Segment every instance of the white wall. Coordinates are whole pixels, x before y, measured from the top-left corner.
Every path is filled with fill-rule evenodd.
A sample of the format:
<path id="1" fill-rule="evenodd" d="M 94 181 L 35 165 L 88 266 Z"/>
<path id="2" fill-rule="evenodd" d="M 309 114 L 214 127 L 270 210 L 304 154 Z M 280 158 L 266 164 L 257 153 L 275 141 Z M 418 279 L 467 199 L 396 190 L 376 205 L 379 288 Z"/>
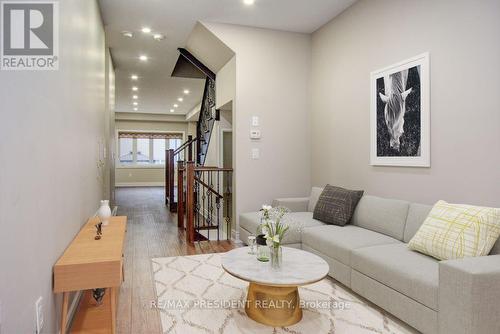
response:
<path id="1" fill-rule="evenodd" d="M 210 141 L 205 162 L 205 166 L 217 166 L 222 167 L 220 163 L 221 161 L 221 138 L 223 130 L 232 130 L 231 115 L 231 111 L 223 112 L 221 110 L 220 121 L 215 122 L 211 135 Z"/>
<path id="2" fill-rule="evenodd" d="M 97 169 L 98 143 L 104 136 L 105 99 L 105 54 L 104 33 L 96 1 L 82 0 L 60 1 L 60 62 L 58 71 L 0 71 L 0 154 L 3 158 L 0 170 L 0 295 L 2 317 L 1 333 L 35 333 L 35 302 L 40 295 L 44 298 L 45 324 L 43 333 L 58 333 L 61 297 L 52 294 L 52 269 L 56 261 L 88 218 L 95 213 L 102 195 L 102 172 Z"/>
<path id="3" fill-rule="evenodd" d="M 205 166 L 219 166 L 221 159 L 221 130 L 232 130 L 232 107 L 236 92 L 236 60 L 233 56 L 216 74 L 216 109 L 227 109 L 220 111 L 220 121 L 215 122 L 210 141 L 205 162 Z"/>
<path id="4" fill-rule="evenodd" d="M 236 216 L 242 212 L 255 211 L 264 203 L 269 203 L 273 198 L 283 196 L 302 196 L 310 191 L 310 164 L 309 102 L 310 48 L 310 35 L 290 33 L 232 25 L 204 23 L 213 33 L 236 53 L 236 96 L 234 100 L 233 126 L 235 183 Z M 262 139 L 258 142 L 252 142 L 249 137 L 252 115 L 260 116 Z M 251 152 L 252 148 L 260 148 L 260 160 L 252 160 Z"/>
<path id="5" fill-rule="evenodd" d="M 110 199 L 110 205 L 114 206 L 115 202 L 115 159 L 116 149 L 115 128 L 115 76 L 113 63 L 109 49 L 106 49 L 106 79 L 105 87 L 106 91 L 105 96 L 106 101 L 105 122 L 104 121 L 105 129 L 106 146 L 105 159 L 106 163 L 105 167 L 104 188 L 104 192 L 103 197 L 109 199 Z"/>
<path id="6" fill-rule="evenodd" d="M 495 0 L 473 1 L 466 0 L 444 1 L 361 0 L 325 26 L 313 34 L 312 49 L 312 180 L 314 185 L 335 184 L 358 189 L 365 189 L 366 193 L 433 204 L 437 199 L 500 206 L 500 45 L 498 41 L 500 2 Z M 369 72 L 427 51 L 431 54 L 431 168 L 369 167 Z"/>
<path id="7" fill-rule="evenodd" d="M 216 77 L 216 108 L 218 109 L 222 107 L 231 101 L 235 100 L 236 92 L 236 57 L 234 56 L 217 72 Z"/>

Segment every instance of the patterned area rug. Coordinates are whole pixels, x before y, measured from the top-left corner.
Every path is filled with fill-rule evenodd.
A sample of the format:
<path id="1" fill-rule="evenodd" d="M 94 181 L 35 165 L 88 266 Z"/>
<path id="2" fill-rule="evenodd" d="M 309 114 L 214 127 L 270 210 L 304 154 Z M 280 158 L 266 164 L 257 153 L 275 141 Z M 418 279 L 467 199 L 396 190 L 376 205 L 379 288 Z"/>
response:
<path id="1" fill-rule="evenodd" d="M 376 333 L 416 333 L 415 331 L 374 305 L 350 291 L 332 279 L 328 278 L 314 284 L 299 288 L 300 297 L 304 303 L 302 320 L 293 326 L 280 328 L 272 328 L 256 322 L 246 316 L 244 304 L 248 283 L 226 273 L 221 266 L 221 254 L 203 254 L 201 255 L 161 258 L 152 259 L 157 299 L 156 303 L 151 306 L 159 308 L 163 333 L 189 334 L 194 333 L 245 333 L 252 334 L 305 333 L 347 333 L 351 334 Z"/>

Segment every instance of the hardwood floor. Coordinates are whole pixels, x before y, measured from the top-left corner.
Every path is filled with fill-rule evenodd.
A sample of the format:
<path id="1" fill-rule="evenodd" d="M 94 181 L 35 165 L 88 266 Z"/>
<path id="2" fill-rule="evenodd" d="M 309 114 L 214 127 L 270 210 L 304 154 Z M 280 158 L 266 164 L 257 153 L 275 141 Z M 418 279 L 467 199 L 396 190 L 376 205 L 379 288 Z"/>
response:
<path id="1" fill-rule="evenodd" d="M 127 238 L 125 248 L 125 281 L 121 287 L 118 306 L 117 329 L 118 334 L 138 334 L 161 333 L 161 326 L 158 310 L 150 308 L 151 302 L 155 300 L 155 294 L 151 263 L 151 258 L 207 253 L 224 252 L 235 247 L 230 241 L 216 241 L 196 243 L 192 246 L 186 244 L 184 232 L 177 229 L 177 218 L 175 214 L 171 214 L 164 205 L 164 189 L 159 187 L 142 187 L 140 188 L 116 188 L 116 200 L 118 207 L 118 215 L 124 215 L 128 217 L 128 223 Z"/>

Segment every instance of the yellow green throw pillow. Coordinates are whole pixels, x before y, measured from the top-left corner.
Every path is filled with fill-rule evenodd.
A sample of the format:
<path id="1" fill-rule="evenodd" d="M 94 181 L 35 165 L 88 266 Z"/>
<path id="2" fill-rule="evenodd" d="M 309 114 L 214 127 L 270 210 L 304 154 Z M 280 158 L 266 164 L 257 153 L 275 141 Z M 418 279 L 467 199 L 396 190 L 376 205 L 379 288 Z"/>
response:
<path id="1" fill-rule="evenodd" d="M 415 235 L 410 241 L 408 247 L 411 249 L 441 260 L 455 259 L 467 257 L 474 257 L 488 255 L 491 249 L 500 235 L 500 209 L 457 204 L 451 204 L 444 201 L 438 201 L 434 206 L 426 219 Z"/>

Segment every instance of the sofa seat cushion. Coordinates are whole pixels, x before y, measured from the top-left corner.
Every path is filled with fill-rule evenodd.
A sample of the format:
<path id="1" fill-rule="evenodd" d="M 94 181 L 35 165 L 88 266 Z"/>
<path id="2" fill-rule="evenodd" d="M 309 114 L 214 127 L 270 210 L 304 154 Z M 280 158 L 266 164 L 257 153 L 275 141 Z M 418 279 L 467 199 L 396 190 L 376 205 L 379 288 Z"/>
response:
<path id="1" fill-rule="evenodd" d="M 302 233 L 302 243 L 315 250 L 341 262 L 346 265 L 350 265 L 351 261 L 351 251 L 358 248 L 384 244 L 400 243 L 400 241 L 382 234 L 352 225 L 341 226 L 331 225 L 324 225 L 324 226 L 308 228 L 304 229 Z"/>
<path id="2" fill-rule="evenodd" d="M 434 310 L 438 310 L 439 265 L 438 261 L 425 255 L 409 250 L 406 244 L 402 243 L 397 244 L 383 245 L 357 249 L 352 252 L 351 263 L 351 267 L 355 270 L 413 299 Z"/>
<path id="3" fill-rule="evenodd" d="M 290 227 L 289 231 L 287 232 L 283 241 L 284 244 L 301 243 L 301 230 L 311 227 L 323 226 L 325 224 L 317 220 L 313 219 L 313 212 L 292 212 L 287 215 L 287 223 Z M 255 234 L 260 223 L 261 216 L 260 212 L 255 212 L 251 213 L 244 213 L 239 216 L 239 223 L 241 227 L 253 234 Z"/>

